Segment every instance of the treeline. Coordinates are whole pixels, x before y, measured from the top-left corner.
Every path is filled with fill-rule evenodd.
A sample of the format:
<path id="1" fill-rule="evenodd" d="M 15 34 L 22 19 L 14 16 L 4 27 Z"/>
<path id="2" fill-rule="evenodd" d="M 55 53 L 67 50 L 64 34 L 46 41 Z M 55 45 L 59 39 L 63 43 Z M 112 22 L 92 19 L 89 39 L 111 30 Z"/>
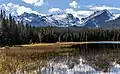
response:
<path id="1" fill-rule="evenodd" d="M 6 16 L 6 15 L 5 11 L 2 11 L 1 9 L 0 18 L 0 46 L 7 45 L 13 45 L 22 44 L 26 44 L 32 42 L 30 43 L 35 42 L 39 41 L 36 39 L 39 38 L 35 36 L 37 36 L 37 34 L 33 29 L 35 28 L 30 26 L 31 25 L 25 24 L 21 21 L 16 21 L 11 15 L 10 13 L 9 16 Z"/>
<path id="2" fill-rule="evenodd" d="M 48 27 L 38 27 L 32 26 L 28 24 L 26 24 L 21 21 L 17 21 L 10 15 L 7 17 L 5 13 L 6 12 L 1 10 L 0 17 L 0 46 L 9 45 L 17 45 L 22 44 L 39 43 L 45 43 L 62 42 L 72 42 L 89 41 L 119 41 L 120 39 L 120 29 L 92 29 L 76 28 L 64 28 Z"/>

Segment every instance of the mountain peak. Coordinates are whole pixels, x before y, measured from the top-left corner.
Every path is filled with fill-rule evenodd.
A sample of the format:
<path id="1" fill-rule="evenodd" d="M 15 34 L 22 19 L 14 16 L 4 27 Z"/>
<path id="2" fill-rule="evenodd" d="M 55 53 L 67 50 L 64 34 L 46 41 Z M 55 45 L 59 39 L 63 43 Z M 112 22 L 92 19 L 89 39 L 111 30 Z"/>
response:
<path id="1" fill-rule="evenodd" d="M 85 22 L 84 23 L 86 27 L 91 27 L 92 28 L 101 26 L 98 24 L 101 24 L 112 19 L 113 19 L 113 15 L 107 10 L 106 9 L 104 10 L 100 10 L 95 12 L 89 16 L 83 19 Z"/>
<path id="2" fill-rule="evenodd" d="M 99 10 L 95 12 L 89 16 L 84 18 L 84 21 L 88 21 L 88 20 L 98 16 L 102 14 L 106 15 L 110 17 L 114 16 L 107 10 L 105 9 L 103 10 Z"/>

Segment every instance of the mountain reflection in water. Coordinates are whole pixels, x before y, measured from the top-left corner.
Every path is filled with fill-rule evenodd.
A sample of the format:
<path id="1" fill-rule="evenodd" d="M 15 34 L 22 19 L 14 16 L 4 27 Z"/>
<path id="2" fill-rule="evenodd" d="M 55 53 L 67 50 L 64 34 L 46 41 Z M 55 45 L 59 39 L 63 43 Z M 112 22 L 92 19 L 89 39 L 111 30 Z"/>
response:
<path id="1" fill-rule="evenodd" d="M 48 67 L 43 67 L 41 70 L 41 74 L 70 74 L 120 74 L 120 45 L 118 44 L 101 44 L 97 43 L 99 44 L 92 44 L 78 45 L 74 45 L 71 47 L 69 48 L 76 48 L 71 52 L 67 54 L 69 55 L 61 56 L 57 56 L 49 61 L 48 63 Z"/>

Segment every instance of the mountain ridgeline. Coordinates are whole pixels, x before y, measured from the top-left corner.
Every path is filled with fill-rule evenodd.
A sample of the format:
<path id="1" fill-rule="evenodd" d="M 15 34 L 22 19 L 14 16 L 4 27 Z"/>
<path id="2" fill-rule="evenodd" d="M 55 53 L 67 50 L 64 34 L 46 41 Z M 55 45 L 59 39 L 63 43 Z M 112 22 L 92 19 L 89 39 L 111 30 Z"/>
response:
<path id="1" fill-rule="evenodd" d="M 120 16 L 115 16 L 119 14 L 115 14 L 111 13 L 107 10 L 100 10 L 95 12 L 91 14 L 89 15 L 91 16 L 85 16 L 77 15 L 79 16 L 74 16 L 74 14 L 68 13 L 62 13 L 47 15 L 39 15 L 31 13 L 24 13 L 21 15 L 16 17 L 15 16 L 16 20 L 21 20 L 32 25 L 33 26 L 39 26 L 44 27 L 48 26 L 57 27 L 75 27 L 90 28 L 113 28 L 120 27 L 120 23 L 115 21 L 117 20 L 119 21 L 118 17 Z M 108 26 L 109 21 L 111 23 L 112 21 L 112 25 L 110 24 L 112 26 Z"/>
<path id="2" fill-rule="evenodd" d="M 65 13 L 53 14 L 44 16 L 38 15 L 31 13 L 32 14 L 27 13 L 23 13 L 22 15 L 16 17 L 16 20 L 23 20 L 25 22 L 30 24 L 34 26 L 39 26 L 44 27 L 48 26 L 59 27 L 66 27 L 76 25 L 80 25 L 80 23 L 78 22 L 80 22 L 79 18 L 75 17 L 71 14 L 69 13 Z"/>
<path id="3" fill-rule="evenodd" d="M 72 42 L 89 41 L 119 41 L 120 39 L 120 29 L 116 29 L 112 28 L 114 29 L 109 28 L 111 29 L 93 28 L 95 29 L 91 28 L 87 28 L 73 27 L 63 27 L 65 28 L 57 27 L 52 27 L 50 26 L 46 27 L 32 26 L 28 24 L 23 22 L 24 21 L 16 21 L 11 15 L 7 16 L 6 15 L 5 11 L 2 11 L 1 9 L 0 18 L 0 46 L 11 45 L 19 45 L 23 44 L 38 43 L 45 43 L 62 42 Z M 119 23 L 119 18 L 118 18 L 113 21 L 118 21 Z M 77 18 L 68 18 L 69 19 L 73 19 L 77 20 Z M 84 18 L 84 20 L 89 20 L 88 18 Z M 72 17 L 72 15 L 68 15 L 70 16 Z M 109 24 L 111 23 L 106 22 Z M 44 23 L 43 24 L 44 26 Z"/>

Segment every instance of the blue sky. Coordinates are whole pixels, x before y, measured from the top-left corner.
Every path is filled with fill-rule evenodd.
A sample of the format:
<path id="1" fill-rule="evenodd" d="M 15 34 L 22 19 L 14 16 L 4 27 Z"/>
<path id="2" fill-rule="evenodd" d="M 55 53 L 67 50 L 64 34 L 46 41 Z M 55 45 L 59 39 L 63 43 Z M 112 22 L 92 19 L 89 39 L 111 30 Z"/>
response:
<path id="1" fill-rule="evenodd" d="M 120 0 L 0 0 L 0 5 L 2 6 L 1 9 L 3 9 L 7 10 L 8 7 L 12 9 L 11 10 L 9 9 L 12 13 L 12 11 L 16 11 L 17 13 L 22 14 L 24 12 L 38 13 L 43 14 L 57 13 L 60 12 L 68 12 L 73 13 L 78 12 L 83 14 L 84 12 L 89 13 L 92 11 L 107 9 L 111 11 L 116 13 L 120 13 Z M 19 6 L 16 6 L 17 5 Z M 20 7 L 22 8 L 19 8 Z"/>

